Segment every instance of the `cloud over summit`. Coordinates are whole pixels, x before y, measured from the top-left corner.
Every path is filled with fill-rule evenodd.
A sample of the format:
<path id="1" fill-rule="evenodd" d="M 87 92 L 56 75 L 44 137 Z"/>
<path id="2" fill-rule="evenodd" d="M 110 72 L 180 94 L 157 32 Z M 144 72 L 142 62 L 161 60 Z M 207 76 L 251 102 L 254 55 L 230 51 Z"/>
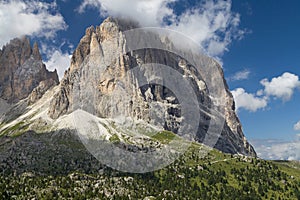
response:
<path id="1" fill-rule="evenodd" d="M 243 31 L 238 29 L 240 18 L 239 14 L 233 13 L 231 9 L 231 1 L 214 0 L 206 1 L 201 1 L 197 6 L 191 7 L 185 10 L 180 14 L 176 15 L 175 9 L 170 5 L 176 3 L 184 3 L 184 1 L 176 0 L 124 0 L 120 1 L 102 0 L 84 0 L 78 9 L 78 11 L 82 13 L 89 8 L 96 8 L 103 17 L 109 15 L 117 17 L 125 17 L 130 18 L 139 22 L 141 26 L 147 27 L 152 26 L 168 28 L 182 32 L 202 46 L 211 56 L 221 56 L 228 49 L 228 45 L 235 39 L 241 38 L 244 33 Z"/>

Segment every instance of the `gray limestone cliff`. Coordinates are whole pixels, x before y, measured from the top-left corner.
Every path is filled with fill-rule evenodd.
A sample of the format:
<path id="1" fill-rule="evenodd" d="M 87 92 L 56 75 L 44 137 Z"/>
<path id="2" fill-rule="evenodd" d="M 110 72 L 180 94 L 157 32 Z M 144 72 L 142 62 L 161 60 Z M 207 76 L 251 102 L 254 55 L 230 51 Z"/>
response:
<path id="1" fill-rule="evenodd" d="M 203 63 L 215 66 L 217 70 L 209 72 L 209 77 L 207 73 L 198 72 L 193 65 L 180 56 L 163 50 L 149 48 L 126 51 L 128 42 L 124 36 L 124 31 L 137 27 L 135 23 L 127 21 L 108 18 L 99 26 L 87 28 L 85 36 L 81 40 L 73 55 L 70 68 L 66 73 L 60 84 L 60 90 L 51 101 L 48 114 L 52 119 L 56 119 L 73 111 L 78 108 L 83 108 L 93 114 L 103 118 L 114 118 L 120 113 L 138 120 L 142 120 L 150 124 L 162 127 L 167 130 L 177 133 L 185 119 L 181 116 L 183 111 L 178 98 L 171 89 L 164 86 L 165 80 L 158 77 L 165 72 L 150 64 L 153 63 L 169 66 L 178 72 L 189 81 L 193 90 L 197 97 L 198 107 L 203 108 L 199 111 L 200 119 L 196 135 L 192 139 L 199 142 L 203 142 L 207 134 L 211 121 L 217 116 L 208 109 L 215 106 L 216 102 L 210 95 L 211 90 L 220 90 L 224 95 L 223 101 L 225 101 L 224 116 L 225 122 L 221 130 L 220 136 L 214 147 L 226 153 L 240 153 L 246 155 L 257 156 L 253 148 L 246 139 L 243 133 L 241 124 L 235 112 L 234 100 L 225 81 L 222 69 L 218 63 L 209 57 L 202 56 Z M 137 84 L 132 84 L 132 80 L 126 80 L 127 74 L 137 66 L 142 71 L 141 80 L 135 80 Z M 148 35 L 163 46 L 172 46 L 172 44 L 167 38 L 163 39 L 155 35 Z M 207 82 L 208 78 L 212 82 L 216 82 L 213 88 L 207 88 Z M 151 84 L 150 76 L 156 78 L 160 84 Z M 174 77 L 173 83 L 178 86 L 182 83 Z M 218 81 L 225 87 L 218 87 Z M 221 80 L 213 80 L 221 75 Z M 143 40 L 140 38 L 135 38 L 135 40 Z M 142 82 L 150 83 L 145 85 Z M 189 124 L 193 126 L 196 124 Z"/>
<path id="2" fill-rule="evenodd" d="M 52 72 L 48 71 L 43 63 L 37 43 L 36 43 L 31 47 L 29 39 L 25 37 L 17 38 L 12 40 L 0 50 L 0 98 L 10 103 L 15 103 L 21 100 L 26 98 L 31 94 L 30 101 L 33 103 L 45 93 L 49 88 L 58 84 L 59 83 L 58 78 L 56 71 Z"/>

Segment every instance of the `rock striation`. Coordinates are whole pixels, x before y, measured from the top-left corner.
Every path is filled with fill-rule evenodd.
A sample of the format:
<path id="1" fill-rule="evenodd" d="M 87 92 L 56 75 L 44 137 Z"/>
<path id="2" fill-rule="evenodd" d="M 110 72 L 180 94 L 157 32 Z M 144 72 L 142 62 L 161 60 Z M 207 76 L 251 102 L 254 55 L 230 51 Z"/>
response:
<path id="1" fill-rule="evenodd" d="M 26 37 L 12 39 L 7 45 L 3 46 L 0 52 L 0 98 L 10 103 L 15 103 L 19 101 L 28 97 L 32 93 L 35 88 L 39 86 L 39 89 L 35 90 L 31 97 L 32 102 L 36 100 L 47 90 L 51 87 L 56 85 L 59 83 L 58 76 L 56 71 L 52 72 L 48 71 L 42 61 L 42 59 L 37 43 L 34 43 L 33 47 L 31 47 L 29 39 Z M 36 93 L 41 92 L 38 94 Z"/>
<path id="2" fill-rule="evenodd" d="M 212 119 L 216 116 L 207 109 L 217 104 L 210 96 L 210 92 L 206 84 L 205 80 L 210 79 L 214 82 L 214 78 L 218 76 L 223 77 L 221 81 L 225 88 L 218 87 L 218 83 L 214 86 L 213 90 L 223 90 L 225 102 L 224 118 L 225 122 L 218 140 L 214 147 L 226 153 L 240 153 L 246 155 L 257 156 L 253 148 L 246 139 L 243 133 L 241 124 L 235 112 L 235 107 L 233 97 L 229 90 L 224 77 L 222 69 L 218 63 L 210 58 L 203 56 L 203 62 L 217 66 L 217 70 L 209 72 L 209 78 L 207 74 L 195 71 L 193 66 L 184 59 L 176 54 L 156 49 L 145 49 L 126 52 L 126 39 L 123 33 L 127 30 L 137 27 L 135 23 L 111 18 L 107 18 L 100 26 L 87 28 L 85 36 L 81 40 L 73 55 L 71 65 L 60 84 L 60 90 L 53 98 L 51 102 L 48 114 L 51 118 L 55 119 L 65 114 L 70 113 L 79 107 L 91 113 L 104 118 L 113 118 L 117 116 L 121 113 L 126 117 L 130 117 L 138 120 L 142 120 L 148 123 L 176 133 L 185 119 L 181 116 L 182 108 L 176 95 L 168 88 L 163 86 L 165 80 L 161 79 L 158 82 L 162 84 L 149 84 L 152 82 L 147 74 L 157 78 L 164 72 L 147 63 L 156 63 L 169 66 L 182 74 L 190 82 L 199 102 L 199 107 L 203 108 L 200 112 L 200 121 L 196 136 L 191 139 L 199 142 L 203 142 L 206 135 Z M 135 84 L 125 78 L 127 73 L 136 66 L 138 66 L 143 72 L 142 76 L 147 85 L 142 85 L 139 79 Z M 171 45 L 168 39 L 162 39 L 154 35 L 148 37 L 157 37 L 161 45 Z M 175 79 L 174 85 L 181 85 Z M 141 38 L 135 38 L 135 40 L 141 40 Z"/>

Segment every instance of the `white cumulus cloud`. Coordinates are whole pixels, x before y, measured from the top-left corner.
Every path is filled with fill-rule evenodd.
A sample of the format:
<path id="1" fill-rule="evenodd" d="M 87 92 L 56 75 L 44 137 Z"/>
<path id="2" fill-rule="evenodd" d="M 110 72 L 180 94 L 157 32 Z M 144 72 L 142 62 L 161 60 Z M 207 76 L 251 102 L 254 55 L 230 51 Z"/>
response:
<path id="1" fill-rule="evenodd" d="M 290 72 L 286 72 L 281 75 L 282 76 L 272 78 L 270 82 L 268 79 L 262 79 L 260 83 L 265 87 L 264 89 L 264 93 L 268 96 L 273 96 L 277 98 L 284 100 L 282 101 L 286 101 L 290 100 L 293 94 L 295 89 L 300 87 L 300 83 L 299 78 L 297 75 L 289 73 Z"/>
<path id="2" fill-rule="evenodd" d="M 55 50 L 49 57 L 49 60 L 44 64 L 46 65 L 48 70 L 53 71 L 56 69 L 60 80 L 61 80 L 64 75 L 64 72 L 68 69 L 70 65 L 71 55 L 67 53 L 63 53 L 59 50 Z"/>
<path id="3" fill-rule="evenodd" d="M 235 101 L 236 109 L 237 111 L 242 108 L 249 111 L 254 112 L 255 112 L 259 109 L 265 108 L 268 104 L 268 102 L 266 98 L 262 97 L 258 97 L 253 94 L 248 93 L 242 88 L 238 88 L 232 91 L 231 91 L 233 95 Z"/>
<path id="4" fill-rule="evenodd" d="M 188 10 L 179 16 L 173 16 L 174 19 L 172 24 L 167 27 L 181 32 L 185 34 L 190 37 L 202 46 L 210 55 L 215 56 L 219 56 L 228 50 L 228 46 L 231 42 L 233 38 L 240 38 L 245 33 L 237 28 L 240 22 L 240 17 L 238 14 L 234 14 L 231 10 L 231 1 L 225 1 L 219 0 L 217 1 L 204 1 L 199 7 Z"/>
<path id="5" fill-rule="evenodd" d="M 36 0 L 8 0 L 4 1 L 0 1 L 0 48 L 12 39 L 16 37 L 19 37 L 24 35 L 50 38 L 55 36 L 56 32 L 60 30 L 66 30 L 67 26 L 61 14 L 56 11 L 57 7 L 55 1 L 52 3 L 41 2 Z"/>
<path id="6" fill-rule="evenodd" d="M 232 91 L 233 96 L 236 103 L 236 111 L 240 108 L 244 108 L 246 110 L 254 112 L 261 108 L 265 108 L 272 99 L 269 97 L 273 97 L 281 99 L 284 101 L 287 101 L 291 99 L 294 92 L 297 88 L 300 88 L 300 84 L 299 77 L 296 75 L 288 72 L 284 72 L 281 76 L 272 78 L 271 81 L 264 79 L 260 81 L 261 85 L 265 87 L 257 91 L 256 94 L 247 93 L 244 88 L 238 88 Z M 240 80 L 248 77 L 248 71 L 243 72 L 237 73 L 232 77 L 228 80 Z M 293 127 L 300 130 L 300 122 Z"/>
<path id="7" fill-rule="evenodd" d="M 231 11 L 231 1 L 216 0 L 204 1 L 197 6 L 186 10 L 178 16 L 175 14 L 174 10 L 169 4 L 179 0 L 124 0 L 120 1 L 104 0 L 84 0 L 79 8 L 79 12 L 84 12 L 87 8 L 92 7 L 97 8 L 102 16 L 106 16 L 109 15 L 117 17 L 125 17 L 133 19 L 139 22 L 143 26 L 155 26 L 168 28 L 182 32 L 202 46 L 211 56 L 219 56 L 223 54 L 233 39 L 241 38 L 244 33 L 245 32 L 238 29 L 240 21 L 240 16 Z"/>

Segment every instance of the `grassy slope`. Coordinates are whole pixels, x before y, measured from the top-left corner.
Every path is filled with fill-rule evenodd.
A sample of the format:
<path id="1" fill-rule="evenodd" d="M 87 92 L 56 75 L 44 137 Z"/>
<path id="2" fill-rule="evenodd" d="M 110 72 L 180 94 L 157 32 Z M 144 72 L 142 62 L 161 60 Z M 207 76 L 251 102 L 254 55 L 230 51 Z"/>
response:
<path id="1" fill-rule="evenodd" d="M 202 152 L 204 147 L 198 144 L 193 144 L 187 152 L 182 157 L 166 168 L 154 172 L 143 174 L 131 174 L 118 172 L 109 168 L 105 168 L 99 173 L 94 172 L 89 174 L 84 173 L 80 171 L 63 175 L 52 175 L 38 176 L 33 173 L 25 173 L 15 176 L 9 175 L 0 177 L 0 197 L 5 198 L 12 197 L 19 199 L 37 198 L 42 199 L 70 198 L 79 199 L 93 198 L 106 199 L 145 199 L 147 197 L 154 199 L 254 199 L 299 199 L 300 177 L 299 165 L 288 162 L 277 162 L 224 154 L 216 150 L 212 150 L 204 158 Z M 170 139 L 170 135 L 163 139 L 161 134 L 156 137 L 164 141 Z"/>
<path id="2" fill-rule="evenodd" d="M 76 168 L 77 164 L 79 166 L 89 165 L 89 161 L 72 154 L 72 168 L 75 171 L 64 171 L 65 159 L 52 165 L 53 159 L 52 152 L 57 156 L 60 152 L 65 158 L 66 154 L 63 149 L 78 149 L 78 152 L 84 152 L 84 147 L 76 141 L 62 134 L 59 138 L 55 139 L 48 144 L 51 148 L 42 153 L 42 159 L 47 159 L 43 162 L 48 163 L 51 172 L 44 175 L 36 175 L 35 171 L 30 170 L 26 173 L 14 175 L 13 173 L 0 175 L 0 199 L 6 199 L 10 197 L 17 199 L 29 199 L 33 198 L 44 199 L 68 198 L 81 199 L 91 198 L 108 199 L 143 199 L 147 197 L 154 199 L 254 199 L 300 199 L 300 166 L 299 162 L 267 161 L 259 159 L 234 155 L 224 154 L 214 149 L 205 154 L 202 153 L 209 149 L 199 144 L 193 143 L 187 152 L 172 164 L 165 168 L 154 172 L 143 174 L 131 174 L 118 172 L 109 168 L 103 168 L 100 172 L 91 170 L 90 172 L 82 171 L 85 167 Z M 163 131 L 152 136 L 151 139 L 166 144 L 173 140 L 182 140 L 171 132 Z M 21 122 L 12 127 L 5 130 L 0 135 L 10 135 L 13 137 L 17 137 L 23 133 L 29 126 Z M 111 142 L 119 142 L 119 138 L 116 136 L 111 138 Z M 41 157 L 35 157 L 33 152 L 33 159 L 41 159 Z M 44 133 L 33 137 L 43 137 Z M 55 149 L 62 149 L 55 153 Z M 43 140 L 47 141 L 47 135 Z M 32 141 L 29 137 L 28 142 Z M 56 143 L 53 147 L 53 142 Z"/>

